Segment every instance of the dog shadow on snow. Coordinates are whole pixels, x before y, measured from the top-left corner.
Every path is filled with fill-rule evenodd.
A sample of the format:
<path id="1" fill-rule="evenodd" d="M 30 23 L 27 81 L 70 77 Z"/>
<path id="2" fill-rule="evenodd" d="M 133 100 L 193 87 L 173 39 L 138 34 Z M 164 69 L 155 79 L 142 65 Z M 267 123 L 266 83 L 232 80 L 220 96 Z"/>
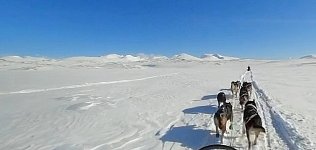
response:
<path id="1" fill-rule="evenodd" d="M 163 149 L 170 149 L 172 148 L 175 143 L 180 143 L 182 147 L 193 149 L 198 149 L 204 146 L 211 144 L 218 144 L 220 143 L 220 139 L 215 136 L 216 135 L 215 131 L 211 130 L 208 129 L 211 128 L 206 125 L 208 125 L 208 121 L 213 121 L 213 119 L 210 114 L 214 114 L 218 110 L 217 105 L 207 105 L 205 106 L 198 106 L 190 108 L 184 109 L 183 112 L 185 114 L 209 114 L 207 115 L 211 118 L 207 118 L 202 126 L 193 125 L 189 125 L 189 124 L 183 126 L 175 127 L 172 126 L 160 139 L 163 143 Z M 172 144 L 168 144 L 168 147 L 165 148 L 165 143 L 167 142 L 171 142 Z M 169 146 L 171 145 L 171 148 Z"/>
<path id="2" fill-rule="evenodd" d="M 201 100 L 211 100 L 209 101 L 214 100 L 216 101 L 217 99 L 217 94 L 212 94 L 210 95 L 206 95 L 201 98 Z M 219 89 L 221 90 L 217 93 L 222 92 L 223 92 L 227 95 L 226 96 L 227 99 L 231 99 L 232 98 L 231 91 L 230 89 Z"/>
<path id="3" fill-rule="evenodd" d="M 218 109 L 217 105 L 206 105 L 204 106 L 198 106 L 190 108 L 184 109 L 183 112 L 185 114 L 201 114 L 199 113 L 204 114 L 215 114 L 215 113 Z"/>
<path id="4" fill-rule="evenodd" d="M 173 145 L 176 143 L 180 143 L 182 147 L 193 149 L 198 149 L 209 144 L 216 144 L 220 143 L 220 139 L 215 137 L 216 133 L 213 131 L 202 129 L 197 128 L 195 125 L 187 125 L 189 126 L 185 126 L 173 127 L 163 136 L 159 139 L 163 142 L 163 148 L 161 149 L 165 149 L 165 142 L 173 142 L 173 144 L 169 144 L 172 146 L 169 148 L 166 147 L 166 149 L 172 149 Z"/>
<path id="5" fill-rule="evenodd" d="M 214 94 L 210 94 L 212 95 L 207 95 L 202 97 L 201 100 L 217 100 L 217 93 L 216 95 Z"/>

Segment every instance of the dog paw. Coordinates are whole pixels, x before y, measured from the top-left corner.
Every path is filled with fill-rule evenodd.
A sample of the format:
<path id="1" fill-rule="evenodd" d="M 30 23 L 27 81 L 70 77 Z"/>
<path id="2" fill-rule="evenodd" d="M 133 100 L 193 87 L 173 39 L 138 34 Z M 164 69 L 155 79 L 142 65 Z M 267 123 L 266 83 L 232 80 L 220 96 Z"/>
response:
<path id="1" fill-rule="evenodd" d="M 218 132 L 216 135 L 217 139 L 219 136 Z"/>

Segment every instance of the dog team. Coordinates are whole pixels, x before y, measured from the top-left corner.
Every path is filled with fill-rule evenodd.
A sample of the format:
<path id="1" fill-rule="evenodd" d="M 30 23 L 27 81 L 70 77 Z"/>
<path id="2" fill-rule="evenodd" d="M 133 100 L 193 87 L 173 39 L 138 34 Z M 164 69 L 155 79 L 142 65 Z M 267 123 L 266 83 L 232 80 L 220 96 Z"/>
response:
<path id="1" fill-rule="evenodd" d="M 260 133 L 261 132 L 265 133 L 265 129 L 262 126 L 262 121 L 257 109 L 257 105 L 256 104 L 255 99 L 251 99 L 252 97 L 252 75 L 249 65 L 246 73 L 242 77 L 243 84 L 239 81 L 231 81 L 231 91 L 233 99 L 236 98 L 238 101 L 238 95 L 239 97 L 239 103 L 241 107 L 241 111 L 243 111 L 242 135 L 246 134 L 248 142 L 248 149 L 251 149 L 252 145 L 257 145 L 257 139 Z M 214 122 L 216 129 L 216 137 L 219 137 L 219 129 L 221 132 L 221 143 L 223 143 L 223 138 L 226 131 L 226 125 L 229 119 L 230 122 L 229 129 L 233 129 L 232 123 L 233 121 L 233 107 L 231 103 L 226 101 L 226 96 L 224 92 L 220 92 L 217 96 L 218 105 L 218 109 L 214 116 Z M 251 141 L 250 137 L 251 133 L 255 135 L 255 139 Z M 248 76 L 250 80 L 245 79 L 245 78 L 248 71 Z M 239 91 L 239 95 L 238 94 Z"/>

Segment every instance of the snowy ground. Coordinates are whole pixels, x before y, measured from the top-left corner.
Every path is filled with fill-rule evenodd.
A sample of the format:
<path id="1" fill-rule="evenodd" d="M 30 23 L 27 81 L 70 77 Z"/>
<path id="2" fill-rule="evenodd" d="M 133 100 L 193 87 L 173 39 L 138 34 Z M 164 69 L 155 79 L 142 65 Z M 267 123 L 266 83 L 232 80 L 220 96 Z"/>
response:
<path id="1" fill-rule="evenodd" d="M 221 91 L 226 92 L 230 100 L 234 105 L 234 129 L 224 136 L 224 144 L 233 146 L 238 149 L 245 149 L 247 145 L 246 136 L 241 134 L 242 114 L 235 98 L 230 95 L 229 89 L 231 80 L 239 80 L 248 65 L 253 68 L 254 80 L 254 97 L 257 101 L 260 113 L 267 131 L 266 135 L 261 132 L 258 145 L 254 149 L 316 149 L 315 143 L 316 135 L 313 130 L 316 126 L 313 115 L 316 111 L 314 98 L 316 94 L 316 82 L 315 75 L 316 59 L 308 59 L 277 61 L 240 60 L 236 59 L 211 61 L 191 60 L 178 59 L 154 58 L 149 61 L 141 58 L 134 58 L 111 55 L 112 62 L 107 60 L 110 58 L 74 58 L 62 60 L 53 60 L 38 58 L 5 57 L 0 59 L 0 149 L 44 149 L 67 150 L 72 149 L 111 150 L 136 149 L 140 150 L 155 149 L 197 149 L 209 144 L 219 143 L 219 139 L 215 137 L 215 127 L 213 123 L 213 116 L 217 109 L 216 94 Z M 120 61 L 113 61 L 119 57 Z"/>

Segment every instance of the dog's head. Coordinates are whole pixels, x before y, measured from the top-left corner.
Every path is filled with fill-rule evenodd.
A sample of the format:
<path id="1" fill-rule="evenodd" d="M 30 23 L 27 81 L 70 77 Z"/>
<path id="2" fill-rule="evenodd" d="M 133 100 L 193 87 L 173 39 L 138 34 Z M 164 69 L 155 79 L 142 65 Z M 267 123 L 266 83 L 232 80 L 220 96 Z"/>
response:
<path id="1" fill-rule="evenodd" d="M 231 87 L 232 86 L 238 87 L 238 81 L 232 81 L 231 83 Z"/>
<path id="2" fill-rule="evenodd" d="M 245 87 L 251 86 L 253 84 L 249 82 L 243 82 L 242 86 Z"/>

